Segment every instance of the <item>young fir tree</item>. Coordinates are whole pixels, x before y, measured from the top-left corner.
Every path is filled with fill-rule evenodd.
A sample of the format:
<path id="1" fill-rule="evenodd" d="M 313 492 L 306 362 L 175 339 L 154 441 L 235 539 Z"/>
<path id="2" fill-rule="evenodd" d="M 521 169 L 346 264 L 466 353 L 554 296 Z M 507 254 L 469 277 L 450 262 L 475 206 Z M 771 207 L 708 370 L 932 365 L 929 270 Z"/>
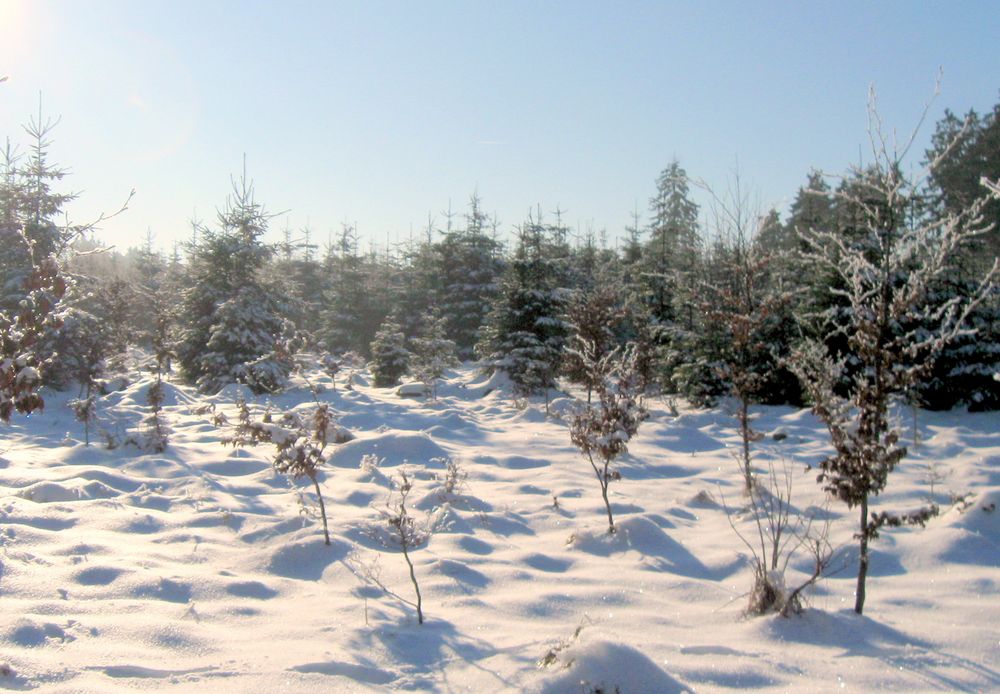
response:
<path id="1" fill-rule="evenodd" d="M 711 255 L 705 259 L 705 276 L 701 283 L 695 305 L 698 309 L 697 329 L 689 334 L 687 354 L 681 356 L 673 371 L 675 389 L 697 403 L 710 402 L 721 395 L 732 395 L 738 401 L 741 434 L 748 435 L 747 406 L 753 402 L 776 404 L 801 401 L 801 394 L 796 377 L 783 364 L 797 338 L 793 310 L 795 294 L 783 281 L 779 268 L 780 254 L 770 248 L 774 233 L 782 227 L 775 211 L 761 214 L 737 175 L 723 195 L 710 190 L 712 202 L 709 224 L 715 241 Z M 749 484 L 749 459 L 744 455 L 745 470 Z"/>
<path id="2" fill-rule="evenodd" d="M 482 211 L 480 198 L 474 194 L 470 199 L 464 227 L 460 229 L 446 229 L 443 239 L 435 246 L 437 271 L 439 280 L 437 303 L 448 325 L 448 335 L 455 343 L 459 358 L 472 359 L 479 334 L 498 296 L 503 267 L 499 243 L 494 239 L 488 216 Z"/>
<path id="3" fill-rule="evenodd" d="M 1000 103 L 987 114 L 981 116 L 972 109 L 963 120 L 948 111 L 937 125 L 930 148 L 925 155 L 928 160 L 938 159 L 943 152 L 950 153 L 930 175 L 926 206 L 928 215 L 935 218 L 958 212 L 972 204 L 982 193 L 981 179 L 1000 180 Z M 993 377 L 1000 369 L 1000 290 L 996 290 L 969 315 L 969 324 L 976 329 L 976 335 L 962 334 L 945 347 L 929 378 L 916 389 L 915 396 L 921 405 L 935 409 L 950 409 L 963 402 L 972 410 L 1000 410 L 1000 380 Z M 992 201 L 983 207 L 984 222 L 994 225 L 991 230 L 975 239 L 959 252 L 953 269 L 933 289 L 937 301 L 945 301 L 950 297 L 970 297 L 977 288 L 977 278 L 1000 254 L 1000 202 Z"/>
<path id="4" fill-rule="evenodd" d="M 272 392 L 281 388 L 290 370 L 290 362 L 283 350 L 283 341 L 288 327 L 283 318 L 284 298 L 262 282 L 261 272 L 272 251 L 262 241 L 270 217 L 254 199 L 252 184 L 243 175 L 238 182 L 234 181 L 232 195 L 219 215 L 220 230 L 200 229 L 201 238 L 191 246 L 187 283 L 182 299 L 182 320 L 177 355 L 182 374 L 205 392 L 214 392 L 229 382 L 244 382 L 257 392 Z"/>
<path id="5" fill-rule="evenodd" d="M 370 271 L 370 264 L 359 252 L 356 228 L 345 223 L 337 240 L 328 247 L 324 267 L 328 282 L 321 314 L 321 336 L 327 350 L 335 355 L 350 352 L 367 355 L 377 330 L 385 316 L 384 310 L 377 300 L 379 296 L 373 285 L 374 272 Z"/>
<path id="6" fill-rule="evenodd" d="M 412 352 L 410 362 L 410 369 L 413 376 L 424 383 L 430 388 L 432 397 L 436 399 L 438 382 L 445 370 L 458 364 L 455 343 L 447 337 L 447 328 L 446 321 L 436 306 L 432 306 L 421 316 L 420 323 L 421 327 L 420 332 L 412 341 Z"/>
<path id="7" fill-rule="evenodd" d="M 374 387 L 390 387 L 396 385 L 408 369 L 411 356 L 405 345 L 405 338 L 398 320 L 391 314 L 383 322 L 379 328 L 371 345 L 373 383 Z"/>
<path id="8" fill-rule="evenodd" d="M 901 517 L 870 512 L 870 502 L 885 488 L 890 473 L 908 453 L 901 441 L 899 425 L 890 415 L 891 402 L 924 378 L 941 349 L 963 329 L 963 323 L 976 301 L 981 301 L 996 273 L 996 262 L 970 303 L 955 296 L 942 304 L 928 304 L 928 291 L 964 243 L 982 231 L 982 201 L 947 217 L 919 219 L 908 213 L 918 186 L 902 174 L 902 155 L 888 146 L 872 105 L 870 113 L 874 163 L 862 170 L 853 170 L 850 184 L 837 190 L 844 203 L 858 212 L 850 237 L 836 231 L 811 231 L 803 235 L 813 261 L 840 278 L 838 293 L 847 309 L 825 324 L 842 331 L 845 353 L 832 353 L 824 336 L 810 337 L 794 355 L 793 364 L 813 404 L 813 410 L 827 427 L 834 452 L 820 463 L 819 483 L 830 493 L 859 512 L 859 561 L 854 611 L 862 614 L 866 596 L 866 579 L 870 564 L 869 544 L 883 525 L 896 525 L 906 520 L 922 524 L 928 518 L 926 511 Z M 939 164 L 939 159 L 929 163 L 932 172 Z M 994 199 L 1000 190 L 991 190 Z"/>
<path id="9" fill-rule="evenodd" d="M 106 347 L 109 359 L 118 361 L 122 359 L 128 347 L 136 344 L 138 337 L 135 327 L 137 323 L 137 314 L 147 312 L 140 309 L 139 294 L 132 283 L 120 277 L 115 277 L 110 280 L 98 283 L 93 292 L 92 306 L 94 315 L 99 317 L 103 324 L 103 329 L 107 340 Z"/>
<path id="10" fill-rule="evenodd" d="M 519 230 L 517 250 L 509 265 L 503 281 L 500 296 L 492 311 L 477 348 L 490 368 L 503 370 L 509 375 L 520 395 L 547 392 L 555 383 L 568 330 L 563 316 L 568 295 L 565 261 L 569 251 L 557 228 L 544 225 L 539 215 L 530 218 Z"/>
<path id="11" fill-rule="evenodd" d="M 58 363 L 60 355 L 51 350 L 51 336 L 62 324 L 65 311 L 63 301 L 70 283 L 59 260 L 60 255 L 74 239 L 107 217 L 102 215 L 90 225 L 58 225 L 56 221 L 64 212 L 63 207 L 76 196 L 53 191 L 53 186 L 65 176 L 65 172 L 50 163 L 48 154 L 56 121 L 44 120 L 40 113 L 25 129 L 31 141 L 27 158 L 23 163 L 8 142 L 0 162 L 0 421 L 8 421 L 15 411 L 26 413 L 41 409 L 45 403 L 37 390 L 42 383 L 42 375 Z"/>

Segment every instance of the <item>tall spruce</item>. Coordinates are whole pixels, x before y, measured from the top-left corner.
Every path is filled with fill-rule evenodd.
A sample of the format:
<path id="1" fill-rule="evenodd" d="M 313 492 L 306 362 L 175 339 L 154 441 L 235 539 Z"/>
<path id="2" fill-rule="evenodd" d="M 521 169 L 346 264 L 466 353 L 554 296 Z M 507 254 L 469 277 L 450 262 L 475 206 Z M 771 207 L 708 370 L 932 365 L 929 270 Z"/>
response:
<path id="1" fill-rule="evenodd" d="M 681 320 L 690 330 L 694 314 L 685 308 L 685 302 L 695 294 L 693 285 L 699 258 L 698 205 L 690 199 L 687 173 L 675 158 L 657 179 L 656 195 L 650 199 L 650 212 L 649 237 L 643 249 L 642 275 L 646 296 L 653 317 L 662 325 Z"/>

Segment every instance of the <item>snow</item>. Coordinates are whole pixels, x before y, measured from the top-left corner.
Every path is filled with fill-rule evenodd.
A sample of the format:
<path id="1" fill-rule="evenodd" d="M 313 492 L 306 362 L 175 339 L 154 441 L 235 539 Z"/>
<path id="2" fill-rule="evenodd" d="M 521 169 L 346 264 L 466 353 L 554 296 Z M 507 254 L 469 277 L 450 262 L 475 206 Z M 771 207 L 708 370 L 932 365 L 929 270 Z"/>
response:
<path id="1" fill-rule="evenodd" d="M 906 511 L 935 501 L 943 511 L 925 527 L 885 529 L 874 543 L 865 616 L 853 614 L 854 564 L 816 585 L 799 617 L 744 617 L 752 576 L 745 547 L 730 528 L 726 506 L 744 535 L 751 531 L 741 473 L 731 453 L 738 443 L 734 419 L 723 410 L 682 407 L 676 417 L 665 402 L 647 401 L 651 414 L 614 466 L 623 476 L 609 487 L 618 533 L 609 536 L 600 491 L 590 466 L 570 442 L 567 416 L 546 415 L 541 397 L 518 411 L 504 377 L 486 379 L 467 366 L 446 372 L 436 399 L 402 399 L 391 389 L 372 389 L 364 371 L 354 379 L 354 389 L 318 393 L 356 438 L 329 448 L 319 478 L 330 521 L 332 545 L 325 546 L 313 488 L 273 472 L 270 445 L 234 449 L 220 444 L 232 428 L 212 424 L 219 412 L 236 423 L 236 397 L 245 397 L 256 414 L 314 407 L 313 395 L 300 380 L 286 393 L 256 398 L 242 386 L 209 397 L 176 382 L 165 383 L 164 415 L 172 433 L 164 453 L 147 453 L 127 444 L 109 451 L 97 435 L 89 448 L 66 402 L 73 393 L 48 393 L 45 413 L 15 418 L 6 429 L 0 457 L 0 687 L 54 691 L 387 691 L 607 692 L 903 690 L 1000 690 L 1000 424 L 995 414 L 918 413 L 919 437 L 871 510 Z M 807 411 L 778 407 L 753 408 L 758 431 L 783 433 L 756 443 L 758 469 L 788 461 L 794 476 L 793 508 L 818 510 L 832 519 L 831 538 L 842 560 L 852 560 L 856 512 L 824 499 L 811 466 L 828 452 L 823 428 Z M 411 551 L 427 622 L 417 625 L 408 571 L 399 548 L 386 540 L 384 510 L 403 469 L 415 484 L 408 510 L 430 537 Z M 99 427 L 131 431 L 143 421 L 150 381 L 138 378 L 130 386 L 98 399 Z M 789 587 L 809 576 L 809 557 L 796 556 L 784 577 Z M 464 484 L 448 493 L 443 482 L 449 460 L 467 474 Z M 573 397 L 559 392 L 556 411 L 572 412 Z"/>

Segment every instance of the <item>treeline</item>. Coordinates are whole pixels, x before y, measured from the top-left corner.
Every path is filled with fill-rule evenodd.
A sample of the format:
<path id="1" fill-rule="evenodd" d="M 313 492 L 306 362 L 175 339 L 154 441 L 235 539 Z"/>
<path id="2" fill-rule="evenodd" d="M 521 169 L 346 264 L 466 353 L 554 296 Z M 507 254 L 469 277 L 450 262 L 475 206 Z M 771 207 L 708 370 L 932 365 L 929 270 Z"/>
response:
<path id="1" fill-rule="evenodd" d="M 24 153 L 8 144 L 0 168 L 0 263 L 4 315 L 15 316 L 29 294 L 28 280 L 40 257 L 59 257 L 68 280 L 57 322 L 31 349 L 47 381 L 59 387 L 90 379 L 138 344 L 175 363 L 180 376 L 209 392 L 236 381 L 263 393 L 282 389 L 298 350 L 377 359 L 392 354 L 392 378 L 408 369 L 408 356 L 429 340 L 451 345 L 458 358 L 480 360 L 485 368 L 505 370 L 523 394 L 545 391 L 562 376 L 587 385 L 574 345 L 584 340 L 599 352 L 632 342 L 644 386 L 705 403 L 733 393 L 761 403 L 801 403 L 805 395 L 787 360 L 803 339 L 821 337 L 832 356 L 851 355 L 848 289 L 827 264 L 819 264 L 803 232 L 831 232 L 827 242 L 848 249 L 863 241 L 873 223 L 898 238 L 938 223 L 994 224 L 960 249 L 950 270 L 927 289 L 927 317 L 944 312 L 976 294 L 980 279 L 1000 254 L 1000 203 L 995 198 L 980 209 L 982 220 L 967 217 L 983 194 L 980 179 L 1000 179 L 1000 103 L 990 113 L 960 118 L 949 112 L 938 124 L 924 162 L 930 166 L 927 180 L 888 190 L 871 168 L 855 167 L 836 179 L 810 172 L 783 221 L 776 211 L 755 209 L 736 180 L 702 209 L 693 201 L 692 181 L 678 161 L 671 162 L 656 181 L 645 224 L 638 211 L 615 249 L 598 234 L 571 229 L 559 213 L 530 212 L 505 240 L 474 194 L 463 211 L 396 248 L 363 251 L 355 229 L 347 224 L 321 248 L 309 231 L 286 232 L 281 244 L 264 242 L 273 218 L 255 198 L 251 182 L 241 177 L 213 225 L 197 224 L 191 240 L 165 257 L 148 243 L 125 254 L 88 252 L 94 245 L 79 242 L 89 229 L 58 224 L 71 197 L 52 189 L 64 174 L 48 160 L 51 123 L 30 122 Z M 996 409 L 1000 402 L 1000 300 L 995 289 L 967 315 L 968 330 L 957 334 L 909 396 L 914 403 L 933 408 Z M 850 357 L 840 380 L 847 389 L 853 376 Z"/>

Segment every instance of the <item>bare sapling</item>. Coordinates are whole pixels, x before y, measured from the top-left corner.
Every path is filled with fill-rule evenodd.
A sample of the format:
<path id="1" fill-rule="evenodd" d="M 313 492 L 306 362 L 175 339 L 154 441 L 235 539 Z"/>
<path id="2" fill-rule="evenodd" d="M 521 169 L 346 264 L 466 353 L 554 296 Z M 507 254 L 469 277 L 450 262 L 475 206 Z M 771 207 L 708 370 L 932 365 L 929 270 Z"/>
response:
<path id="1" fill-rule="evenodd" d="M 104 348 L 103 341 L 97 336 L 84 333 L 77 348 L 78 352 L 75 361 L 74 375 L 79 383 L 80 390 L 77 398 L 69 401 L 69 407 L 73 410 L 75 418 L 84 425 L 85 437 L 85 445 L 89 446 L 91 428 L 97 420 L 97 392 L 98 380 L 104 372 L 105 368 Z"/>
<path id="2" fill-rule="evenodd" d="M 171 360 L 174 356 L 172 348 L 171 333 L 171 311 L 166 306 L 162 295 L 152 292 L 149 297 L 154 315 L 154 329 L 152 333 L 152 344 L 154 353 L 156 381 L 150 388 L 147 395 L 147 401 L 151 410 L 151 415 L 145 419 L 146 428 L 145 447 L 156 452 L 163 452 L 168 444 L 169 429 L 162 415 L 162 407 L 164 399 L 163 375 L 169 372 Z"/>
<path id="3" fill-rule="evenodd" d="M 633 344 L 598 355 L 592 342 L 581 338 L 576 353 L 579 362 L 586 371 L 588 382 L 592 383 L 596 402 L 589 403 L 573 417 L 570 428 L 571 440 L 586 456 L 600 487 L 608 518 L 608 532 L 613 534 L 616 530 L 611 506 L 608 495 L 608 487 L 612 481 L 622 479 L 619 471 L 610 469 L 613 461 L 627 450 L 627 445 L 649 413 L 638 403 L 641 396 L 640 382 L 636 367 L 636 352 Z"/>
<path id="4" fill-rule="evenodd" d="M 773 463 L 769 463 L 767 476 L 757 476 L 755 483 L 750 487 L 748 513 L 754 523 L 750 539 L 736 525 L 731 510 L 726 506 L 730 526 L 750 551 L 753 570 L 753 582 L 746 611 L 749 615 L 760 615 L 776 612 L 786 617 L 802 611 L 802 592 L 828 573 L 834 553 L 829 541 L 829 521 L 818 526 L 813 515 L 795 515 L 791 504 L 793 479 L 790 465 L 786 461 L 779 472 Z M 805 581 L 792 589 L 787 589 L 785 577 L 789 561 L 803 551 L 808 551 L 813 559 L 813 572 Z"/>
<path id="5" fill-rule="evenodd" d="M 321 365 L 328 376 L 331 378 L 332 388 L 336 392 L 336 377 L 342 368 L 342 361 L 329 353 L 325 353 L 321 358 Z"/>
<path id="6" fill-rule="evenodd" d="M 834 452 L 820 463 L 819 483 L 833 496 L 859 512 L 859 561 L 854 610 L 861 615 L 865 604 L 867 575 L 870 563 L 869 544 L 884 524 L 927 522 L 923 511 L 897 516 L 871 513 L 870 502 L 885 488 L 889 475 L 908 452 L 902 441 L 901 423 L 891 416 L 890 405 L 926 377 L 937 356 L 955 336 L 971 333 L 965 326 L 967 317 L 995 286 L 997 261 L 970 297 L 956 297 L 940 302 L 929 301 L 930 289 L 950 270 L 953 257 L 968 241 L 990 228 L 983 220 L 984 197 L 961 212 L 930 219 L 913 214 L 913 202 L 919 197 L 921 181 L 905 177 L 902 162 L 913 136 L 900 151 L 886 138 L 871 96 L 869 111 L 873 164 L 855 169 L 836 193 L 841 203 L 855 212 L 858 222 L 850 239 L 836 230 L 799 231 L 808 248 L 807 259 L 838 279 L 834 294 L 848 310 L 839 312 L 839 323 L 831 312 L 817 316 L 822 327 L 793 354 L 792 365 L 813 405 L 813 412 L 826 425 Z M 827 340 L 839 336 L 847 350 L 831 354 Z M 927 175 L 944 161 L 952 148 L 948 148 L 928 164 Z M 1000 197 L 997 186 L 986 181 L 988 196 Z"/>
<path id="7" fill-rule="evenodd" d="M 795 297 L 776 281 L 774 267 L 776 257 L 757 242 L 769 219 L 754 202 L 737 172 L 725 193 L 718 194 L 707 184 L 695 183 L 709 193 L 711 199 L 710 224 L 717 238 L 715 252 L 716 274 L 702 282 L 700 306 L 712 331 L 717 332 L 719 344 L 715 355 L 717 375 L 728 383 L 728 389 L 736 402 L 735 414 L 740 441 L 739 461 L 744 480 L 744 491 L 749 494 L 754 483 L 751 445 L 763 436 L 753 429 L 750 406 L 767 387 L 780 365 L 773 334 L 776 325 L 790 316 L 788 310 Z"/>
<path id="8" fill-rule="evenodd" d="M 417 612 L 418 624 L 423 624 L 422 598 L 413 563 L 410 557 L 410 550 L 426 541 L 428 532 L 418 526 L 406 507 L 407 498 L 412 489 L 412 483 L 403 470 L 400 474 L 401 479 L 395 496 L 390 496 L 385 516 L 386 521 L 392 532 L 394 541 L 398 544 L 408 567 L 410 579 L 415 591 L 416 599 L 415 607 Z"/>

